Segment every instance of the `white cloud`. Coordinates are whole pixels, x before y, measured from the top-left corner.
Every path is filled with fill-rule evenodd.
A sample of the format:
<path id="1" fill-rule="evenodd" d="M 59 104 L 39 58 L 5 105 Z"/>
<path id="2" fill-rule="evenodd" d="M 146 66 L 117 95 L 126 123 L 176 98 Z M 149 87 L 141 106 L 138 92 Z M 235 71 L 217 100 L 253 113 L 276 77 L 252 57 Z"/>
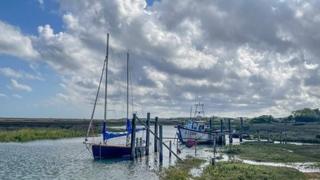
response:
<path id="1" fill-rule="evenodd" d="M 22 97 L 22 96 L 18 94 L 14 94 L 11 96 L 17 99 L 21 99 Z"/>
<path id="2" fill-rule="evenodd" d="M 32 43 L 31 38 L 22 34 L 19 29 L 15 27 L 4 22 L 0 21 L 0 32 L 1 30 L 0 37 L 0 54 L 5 54 L 10 55 L 17 56 L 23 59 L 33 59 L 37 58 L 39 54 L 38 53 L 33 47 Z"/>
<path id="3" fill-rule="evenodd" d="M 191 97 L 201 95 L 210 108 L 216 113 L 230 113 L 234 114 L 244 112 L 250 114 L 275 111 L 276 115 L 286 114 L 301 106 L 293 106 L 292 101 L 300 101 L 310 97 L 300 96 L 293 100 L 289 98 L 294 95 L 308 93 L 303 86 L 303 81 L 313 75 L 303 69 L 314 70 L 318 69 L 315 60 L 320 54 L 310 46 L 309 34 L 300 32 L 310 32 L 317 33 L 315 25 L 306 26 L 315 8 L 306 7 L 303 3 L 294 4 L 290 2 L 280 4 L 276 1 L 256 1 L 252 2 L 242 1 L 220 2 L 206 1 L 200 2 L 188 1 L 174 2 L 166 0 L 157 2 L 151 7 L 145 7 L 145 1 L 91 1 L 91 3 L 82 2 L 60 1 L 61 9 L 65 12 L 62 16 L 66 29 L 62 32 L 55 32 L 49 25 L 39 26 L 39 37 L 34 42 L 43 58 L 63 77 L 65 92 L 57 95 L 66 101 L 79 101 L 79 96 L 92 102 L 105 51 L 105 32 L 111 32 L 110 79 L 110 102 L 120 98 L 122 92 L 125 70 L 125 57 L 122 52 L 129 48 L 131 53 L 134 87 L 134 95 L 137 106 L 147 107 L 146 110 L 162 111 L 172 114 L 176 113 L 175 108 L 178 106 L 182 112 L 188 111 Z M 277 102 L 292 104 L 291 108 L 283 109 Z M 303 52 L 309 63 L 305 63 L 299 52 Z M 317 104 L 319 100 L 309 101 L 311 107 Z M 303 16 L 296 18 L 297 11 L 303 11 Z M 156 104 L 153 99 L 159 100 Z"/>
<path id="4" fill-rule="evenodd" d="M 318 64 L 309 64 L 306 62 L 304 62 L 304 64 L 305 68 L 309 70 L 313 70 L 318 68 Z"/>
<path id="5" fill-rule="evenodd" d="M 13 79 L 11 79 L 10 83 L 11 81 L 11 83 L 10 87 L 15 90 L 18 90 L 30 92 L 32 91 L 32 88 L 29 86 L 25 84 L 20 83 L 17 81 Z"/>
<path id="6" fill-rule="evenodd" d="M 23 79 L 38 80 L 43 80 L 43 78 L 38 75 L 35 75 L 21 71 L 18 71 L 8 67 L 3 67 L 5 68 L 0 68 L 0 74 L 1 74 L 9 78 L 19 79 Z"/>

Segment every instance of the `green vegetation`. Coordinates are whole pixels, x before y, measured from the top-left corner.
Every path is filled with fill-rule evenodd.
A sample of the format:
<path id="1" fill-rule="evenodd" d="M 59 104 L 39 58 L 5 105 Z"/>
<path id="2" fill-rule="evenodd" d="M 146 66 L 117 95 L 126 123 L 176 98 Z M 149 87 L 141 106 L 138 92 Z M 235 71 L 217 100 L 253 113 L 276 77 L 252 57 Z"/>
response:
<path id="1" fill-rule="evenodd" d="M 180 161 L 177 162 L 175 166 L 171 166 L 163 171 L 160 176 L 161 179 L 170 180 L 183 180 L 191 178 L 192 176 L 189 172 L 192 168 L 196 168 L 199 167 L 203 162 L 204 164 L 204 160 L 199 159 L 190 157 L 188 157 L 184 160 Z"/>
<path id="2" fill-rule="evenodd" d="M 255 143 L 248 142 L 237 146 L 232 146 L 231 149 L 226 149 L 225 153 L 237 155 L 241 158 L 250 160 L 270 162 L 320 162 L 320 145 L 304 145 L 282 144 L 278 144 L 262 143 L 264 142 L 259 143 L 255 142 Z"/>
<path id="3" fill-rule="evenodd" d="M 207 165 L 204 169 L 200 177 L 196 177 L 192 176 L 189 172 L 192 168 L 198 168 L 204 161 L 194 158 L 186 158 L 188 159 L 179 162 L 173 167 L 168 168 L 163 171 L 160 177 L 161 179 L 170 180 L 186 180 L 188 179 L 203 180 L 220 179 L 218 180 L 231 179 L 299 179 L 299 180 L 317 177 L 320 175 L 316 173 L 312 174 L 304 174 L 294 169 L 282 167 L 275 167 L 245 164 L 240 162 L 233 161 L 227 162 L 218 162 L 215 166 Z"/>
<path id="4" fill-rule="evenodd" d="M 288 142 L 292 142 L 315 143 L 320 143 L 319 132 L 320 127 L 320 123 L 316 122 L 310 122 L 301 124 L 291 123 L 275 122 L 271 122 L 273 123 L 246 123 L 245 126 L 245 130 L 244 132 L 249 134 L 255 138 L 257 138 L 258 134 L 259 132 L 259 134 L 262 139 L 266 139 L 270 136 L 271 140 L 278 141 L 284 140 L 284 137 Z"/>
<path id="5" fill-rule="evenodd" d="M 251 119 L 250 122 L 251 123 L 270 123 L 275 122 L 275 119 L 270 115 L 261 115 L 263 116 L 256 117 Z"/>
<path id="6" fill-rule="evenodd" d="M 304 175 L 308 178 L 306 179 L 315 180 L 319 180 L 320 178 L 320 173 L 307 173 Z"/>
<path id="7" fill-rule="evenodd" d="M 205 168 L 202 175 L 197 179 L 201 180 L 220 179 L 218 180 L 231 179 L 286 179 L 306 179 L 304 174 L 296 170 L 290 168 L 265 166 L 244 164 L 240 162 L 220 162 L 216 164 L 218 165 L 212 166 L 210 165 Z"/>
<path id="8" fill-rule="evenodd" d="M 297 110 L 291 113 L 293 114 L 293 120 L 294 118 L 295 122 L 309 122 L 320 121 L 320 113 L 319 109 L 315 109 L 305 108 L 301 110 Z"/>
<path id="9" fill-rule="evenodd" d="M 31 129 L 29 128 L 23 128 L 25 129 L 13 130 L 4 130 L 0 131 L 0 142 L 23 142 L 35 140 L 46 139 L 56 139 L 61 138 L 78 137 L 83 136 L 85 135 L 85 131 L 75 130 L 62 129 L 42 128 Z"/>

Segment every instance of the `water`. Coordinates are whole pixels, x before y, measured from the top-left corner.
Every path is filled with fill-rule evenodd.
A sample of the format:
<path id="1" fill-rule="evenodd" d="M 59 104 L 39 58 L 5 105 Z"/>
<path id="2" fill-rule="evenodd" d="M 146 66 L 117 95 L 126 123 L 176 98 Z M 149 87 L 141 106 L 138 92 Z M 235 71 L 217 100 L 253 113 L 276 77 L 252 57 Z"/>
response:
<path id="1" fill-rule="evenodd" d="M 150 156 L 139 158 L 135 161 L 98 160 L 98 161 L 93 160 L 92 154 L 86 149 L 83 143 L 83 138 L 77 138 L 54 140 L 45 140 L 22 143 L 0 143 L 0 180 L 23 179 L 73 179 L 77 180 L 86 179 L 106 179 L 110 180 L 117 179 L 144 179 L 153 180 L 159 179 L 159 172 L 162 167 L 166 167 L 174 164 L 176 160 L 173 154 L 169 160 L 169 153 L 164 147 L 164 152 L 163 165 L 159 167 L 158 156 L 153 153 L 153 137 L 151 135 Z M 189 155 L 199 158 L 207 160 L 207 164 L 213 156 L 212 150 L 212 146 L 199 146 L 196 148 L 190 148 L 180 147 L 182 154 L 178 155 L 183 158 Z M 292 167 L 304 172 L 320 172 L 320 169 L 313 169 L 309 171 L 311 165 L 307 163 L 303 166 L 300 164 L 283 164 L 288 167 Z M 164 126 L 164 137 L 175 137 L 176 129 L 171 126 Z M 235 158 L 219 153 L 216 156 L 221 156 L 223 161 Z M 114 144 L 125 143 L 125 138 L 115 140 Z M 172 149 L 176 151 L 176 144 L 172 139 Z M 202 172 L 195 169 L 193 174 L 199 174 Z M 279 163 L 270 163 L 267 165 L 275 165 L 279 166 Z M 256 163 L 252 161 L 244 161 L 245 163 Z M 145 136 L 144 132 L 137 135 L 139 136 Z M 238 139 L 234 139 L 234 143 L 238 143 Z M 165 140 L 168 145 L 169 140 Z"/>
<path id="2" fill-rule="evenodd" d="M 137 161 L 103 160 L 93 160 L 92 154 L 86 149 L 83 143 L 83 138 L 69 138 L 71 139 L 49 140 L 45 140 L 22 143 L 0 143 L 0 179 L 6 180 L 17 179 L 78 179 L 112 179 L 146 179 L 150 180 L 159 179 L 159 172 L 161 168 L 159 165 L 158 158 L 153 152 L 153 138 L 149 141 L 151 142 L 150 149 L 151 155 L 147 157 L 138 158 Z M 174 156 L 170 159 L 168 158 L 169 152 L 164 148 L 163 168 L 174 164 L 176 160 Z M 163 132 L 165 137 L 174 137 L 176 131 L 174 127 L 170 126 L 164 126 Z M 184 157 L 188 155 L 194 155 L 194 149 L 184 149 L 180 157 Z M 124 144 L 126 138 L 115 139 L 118 142 L 109 142 L 115 144 L 120 143 Z M 200 157 L 204 158 L 209 154 L 201 154 Z M 139 136 L 145 136 L 144 132 L 136 135 Z M 176 144 L 174 141 L 172 148 L 175 150 Z M 202 151 L 202 148 L 197 148 L 201 151 Z M 95 138 L 96 142 L 99 139 Z"/>

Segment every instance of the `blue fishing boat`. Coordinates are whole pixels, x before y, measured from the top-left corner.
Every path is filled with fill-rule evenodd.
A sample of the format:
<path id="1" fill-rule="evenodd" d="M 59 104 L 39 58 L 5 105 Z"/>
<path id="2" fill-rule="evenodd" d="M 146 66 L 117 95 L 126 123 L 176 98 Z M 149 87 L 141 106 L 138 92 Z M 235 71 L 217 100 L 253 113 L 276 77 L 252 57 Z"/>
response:
<path id="1" fill-rule="evenodd" d="M 106 159 L 121 158 L 125 158 L 130 157 L 131 153 L 130 141 L 130 137 L 132 130 L 131 120 L 129 118 L 129 53 L 127 53 L 127 111 L 126 126 L 125 131 L 121 132 L 114 132 L 108 131 L 106 127 L 107 113 L 107 99 L 108 69 L 108 63 L 109 41 L 109 34 L 107 34 L 107 41 L 106 56 L 104 62 L 97 92 L 95 99 L 93 110 L 91 116 L 91 118 L 84 143 L 89 151 L 91 150 L 93 155 L 94 159 Z M 104 106 L 104 121 L 102 125 L 102 141 L 98 142 L 93 141 L 93 142 L 88 141 L 91 131 L 92 133 L 92 124 L 97 103 L 98 98 L 99 96 L 100 88 L 103 78 L 105 73 L 105 96 L 104 101 L 105 99 Z M 126 136 L 126 143 L 123 145 L 119 145 L 109 144 L 109 140 L 115 138 L 124 137 L 122 136 Z M 144 130 L 144 128 L 137 128 L 135 132 L 139 131 Z"/>

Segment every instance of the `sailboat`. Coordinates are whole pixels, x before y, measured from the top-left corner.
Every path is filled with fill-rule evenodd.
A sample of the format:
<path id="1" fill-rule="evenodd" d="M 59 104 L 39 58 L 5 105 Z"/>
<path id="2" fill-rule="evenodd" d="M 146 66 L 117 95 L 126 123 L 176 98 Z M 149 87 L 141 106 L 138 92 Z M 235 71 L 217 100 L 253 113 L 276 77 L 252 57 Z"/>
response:
<path id="1" fill-rule="evenodd" d="M 91 149 L 94 159 L 103 159 L 122 158 L 126 158 L 130 157 L 131 153 L 131 148 L 129 143 L 129 139 L 132 131 L 132 127 L 131 122 L 129 118 L 129 53 L 127 53 L 127 108 L 126 127 L 125 131 L 121 132 L 112 132 L 108 131 L 106 127 L 107 113 L 107 108 L 108 72 L 109 50 L 109 34 L 107 34 L 107 41 L 106 54 L 101 74 L 98 88 L 90 121 L 86 136 L 84 143 L 89 150 Z M 102 80 L 105 73 L 105 81 L 104 114 L 104 121 L 102 127 L 102 142 L 97 143 L 95 142 L 89 142 L 88 139 L 92 128 L 92 124 L 99 94 Z M 114 145 L 108 144 L 108 140 L 114 138 L 126 136 L 126 145 Z M 141 128 L 136 130 L 138 131 L 145 130 Z"/>

